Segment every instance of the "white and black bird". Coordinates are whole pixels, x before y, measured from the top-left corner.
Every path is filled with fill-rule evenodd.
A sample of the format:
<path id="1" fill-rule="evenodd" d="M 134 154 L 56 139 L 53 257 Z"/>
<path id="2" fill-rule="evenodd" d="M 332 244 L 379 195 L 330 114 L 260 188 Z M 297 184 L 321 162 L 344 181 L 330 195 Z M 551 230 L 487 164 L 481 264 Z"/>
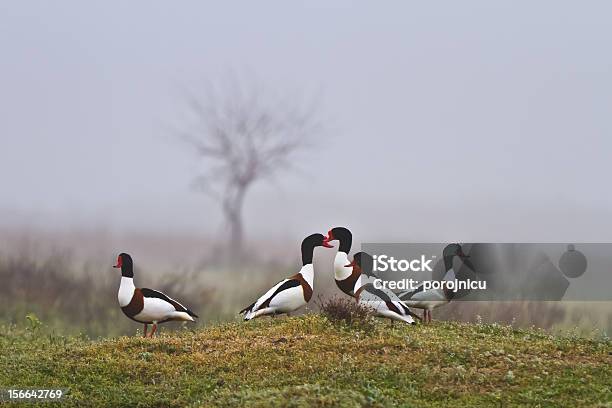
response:
<path id="1" fill-rule="evenodd" d="M 330 229 L 325 241 L 328 242 L 338 240 L 339 244 L 338 251 L 335 256 L 334 261 L 334 277 L 336 285 L 341 291 L 349 296 L 354 297 L 356 291 L 361 285 L 361 273 L 351 266 L 348 256 L 352 243 L 352 234 L 350 230 L 344 227 L 337 227 Z"/>
<path id="2" fill-rule="evenodd" d="M 372 256 L 364 252 L 358 252 L 353 257 L 353 261 L 346 266 L 351 268 L 363 278 L 359 280 L 363 283 L 355 292 L 354 296 L 358 302 L 372 308 L 378 316 L 411 324 L 415 324 L 420 318 L 410 310 L 407 304 L 403 302 L 390 290 L 383 288 L 377 288 L 374 281 L 379 278 L 373 274 L 373 260 Z"/>
<path id="3" fill-rule="evenodd" d="M 120 268 L 122 276 L 118 294 L 119 305 L 126 316 L 135 321 L 144 324 L 144 337 L 147 337 L 147 330 L 148 324 L 152 324 L 152 330 L 149 337 L 152 337 L 157 329 L 157 324 L 169 321 L 196 321 L 193 319 L 198 317 L 195 313 L 178 302 L 161 292 L 146 288 L 137 288 L 134 283 L 133 261 L 130 255 L 126 253 L 121 253 L 118 257 L 117 263 L 113 268 Z"/>
<path id="4" fill-rule="evenodd" d="M 427 322 L 431 322 L 432 316 L 432 310 L 440 306 L 447 304 L 453 299 L 455 292 L 443 284 L 441 288 L 424 290 L 422 284 L 414 290 L 404 292 L 399 294 L 399 298 L 409 306 L 414 308 L 423 309 L 423 321 Z M 442 281 L 454 281 L 456 277 L 453 267 L 453 261 L 455 257 L 459 257 L 466 266 L 473 270 L 473 266 L 469 260 L 469 256 L 464 253 L 460 244 L 448 244 L 443 251 L 443 258 L 445 269 L 445 274 Z"/>
<path id="5" fill-rule="evenodd" d="M 312 296 L 314 275 L 313 260 L 314 249 L 319 246 L 330 248 L 332 246 L 325 241 L 325 237 L 321 234 L 312 234 L 304 239 L 301 244 L 302 266 L 301 270 L 296 274 L 279 282 L 270 289 L 262 296 L 250 305 L 241 310 L 239 313 L 244 315 L 244 320 L 250 320 L 265 315 L 288 314 L 300 308 L 308 303 Z"/>

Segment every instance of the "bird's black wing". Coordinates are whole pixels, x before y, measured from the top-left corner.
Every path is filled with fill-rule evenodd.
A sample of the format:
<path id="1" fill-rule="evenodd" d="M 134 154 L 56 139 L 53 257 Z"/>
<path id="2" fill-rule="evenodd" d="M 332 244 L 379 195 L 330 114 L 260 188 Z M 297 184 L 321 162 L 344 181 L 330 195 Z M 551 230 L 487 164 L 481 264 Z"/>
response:
<path id="1" fill-rule="evenodd" d="M 296 287 L 302 285 L 298 279 L 288 279 L 274 291 L 274 293 L 263 302 L 261 303 L 257 309 L 258 310 L 268 307 L 272 299 L 279 293 L 283 291 L 291 288 Z M 253 308 L 257 302 L 257 300 L 250 305 L 246 307 L 239 312 L 240 314 L 248 312 L 254 312 Z"/>
<path id="2" fill-rule="evenodd" d="M 373 283 L 369 283 L 365 285 L 363 290 L 376 296 L 381 300 L 385 302 L 391 302 L 391 298 L 383 291 L 374 287 Z"/>
<path id="3" fill-rule="evenodd" d="M 142 288 L 141 290 L 144 297 L 147 298 L 158 298 L 163 300 L 173 305 L 177 311 L 188 313 L 191 317 L 199 317 L 193 312 L 175 300 L 169 297 L 163 293 L 159 291 L 151 289 L 146 288 Z"/>

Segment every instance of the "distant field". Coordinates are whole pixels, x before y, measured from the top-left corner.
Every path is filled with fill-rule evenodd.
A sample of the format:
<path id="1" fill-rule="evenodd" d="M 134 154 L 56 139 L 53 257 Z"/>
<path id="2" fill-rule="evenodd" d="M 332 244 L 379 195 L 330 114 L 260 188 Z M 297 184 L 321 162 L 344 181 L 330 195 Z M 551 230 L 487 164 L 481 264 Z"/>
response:
<path id="1" fill-rule="evenodd" d="M 58 243 L 58 249 L 49 249 L 49 239 L 35 238 L 15 239 L 0 248 L 0 324 L 7 323 L 23 324 L 27 314 L 34 314 L 57 333 L 66 334 L 84 333 L 92 337 L 103 337 L 133 334 L 139 326 L 125 317 L 118 306 L 117 297 L 120 275 L 111 265 L 116 261 L 116 251 L 109 245 L 97 255 L 90 251 L 74 251 L 74 242 Z M 140 243 L 141 249 L 136 252 L 136 285 L 158 289 L 176 298 L 192 309 L 201 317 L 196 327 L 214 322 L 232 321 L 239 310 L 280 280 L 295 273 L 299 264 L 299 254 L 294 247 L 295 259 L 284 258 L 284 263 L 267 261 L 254 257 L 245 265 L 223 265 L 211 259 L 196 260 L 194 239 L 184 239 L 189 245 L 180 248 L 183 252 L 175 254 L 176 260 L 160 260 L 154 249 L 161 247 L 163 240 Z M 612 331 L 612 302 L 453 302 L 435 311 L 434 319 L 470 322 L 494 322 L 511 324 L 515 327 L 539 327 L 553 331 L 575 331 L 584 336 L 596 337 Z M 315 262 L 316 274 L 314 288 L 316 295 L 325 298 L 340 294 L 333 280 L 333 251 L 320 253 Z M 94 247 L 97 241 L 83 237 L 85 248 Z M 317 310 L 316 299 L 309 304 L 310 310 Z M 164 327 L 179 327 L 173 323 Z"/>
<path id="2" fill-rule="evenodd" d="M 358 406 L 473 407 L 477 406 L 530 407 L 610 407 L 612 403 L 612 346 L 608 338 L 591 339 L 554 336 L 538 330 L 515 329 L 500 325 L 439 322 L 429 325 L 409 326 L 379 321 L 362 329 L 331 322 L 318 313 L 303 316 L 214 325 L 191 331 L 167 332 L 154 339 L 124 337 L 94 341 L 81 337 L 65 337 L 49 334 L 34 321 L 27 330 L 4 326 L 0 331 L 0 387 L 53 387 L 70 389 L 68 397 L 60 406 L 157 406 L 161 407 L 238 406 L 266 407 L 281 406 Z"/>

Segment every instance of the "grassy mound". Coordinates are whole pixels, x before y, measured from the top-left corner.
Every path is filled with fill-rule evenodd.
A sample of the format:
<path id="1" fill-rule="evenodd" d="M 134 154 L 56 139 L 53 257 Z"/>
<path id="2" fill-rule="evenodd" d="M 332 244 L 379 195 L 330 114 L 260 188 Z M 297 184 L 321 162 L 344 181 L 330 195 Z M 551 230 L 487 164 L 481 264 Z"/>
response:
<path id="1" fill-rule="evenodd" d="M 309 314 L 299 317 L 268 319 L 212 326 L 193 332 L 187 330 L 150 339 L 127 337 L 94 341 L 85 338 L 54 336 L 33 327 L 26 331 L 5 326 L 0 332 L 0 388 L 39 387 L 69 389 L 69 396 L 60 406 L 262 406 L 416 406 L 420 407 L 529 406 L 612 406 L 612 348 L 609 339 L 598 340 L 553 336 L 536 330 L 518 330 L 505 326 L 435 322 L 431 325 L 411 326 L 378 321 L 367 328 L 336 323 L 321 315 Z"/>

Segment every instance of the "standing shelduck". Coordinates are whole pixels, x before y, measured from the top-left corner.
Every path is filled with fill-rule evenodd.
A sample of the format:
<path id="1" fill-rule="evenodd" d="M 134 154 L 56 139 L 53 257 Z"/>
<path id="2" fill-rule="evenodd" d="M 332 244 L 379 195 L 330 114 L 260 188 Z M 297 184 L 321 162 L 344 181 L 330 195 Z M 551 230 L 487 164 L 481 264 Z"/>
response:
<path id="1" fill-rule="evenodd" d="M 321 246 L 329 248 L 333 247 L 323 240 L 325 237 L 321 234 L 312 234 L 304 239 L 301 244 L 302 266 L 301 270 L 296 274 L 279 282 L 253 303 L 240 311 L 239 313 L 244 315 L 244 320 L 250 320 L 265 315 L 288 314 L 300 308 L 308 303 L 312 296 L 313 290 L 314 269 L 312 264 L 313 260 L 313 255 L 315 247 Z"/>
<path id="2" fill-rule="evenodd" d="M 124 314 L 131 319 L 137 322 L 144 324 L 144 337 L 147 337 L 147 330 L 148 324 L 152 324 L 152 330 L 149 338 L 153 336 L 157 329 L 157 324 L 169 321 L 195 321 L 198 316 L 193 312 L 176 301 L 163 293 L 155 290 L 135 287 L 133 280 L 133 262 L 131 256 L 126 253 L 121 253 L 118 257 L 117 263 L 113 268 L 120 268 L 122 275 L 121 281 L 118 293 L 118 301 Z"/>
<path id="3" fill-rule="evenodd" d="M 348 265 L 350 263 L 348 257 L 352 243 L 352 234 L 350 230 L 344 227 L 337 227 L 330 229 L 324 242 L 339 240 L 339 247 L 334 260 L 334 277 L 336 285 L 341 291 L 349 296 L 354 297 L 356 291 L 361 285 L 360 273 L 354 268 Z"/>
<path id="4" fill-rule="evenodd" d="M 387 289 L 377 289 L 373 281 L 378 278 L 373 273 L 373 260 L 372 256 L 364 252 L 359 252 L 354 255 L 353 261 L 345 267 L 351 267 L 353 271 L 361 276 L 363 273 L 363 285 L 356 290 L 354 296 L 357 301 L 373 309 L 378 316 L 389 318 L 393 321 L 396 320 L 411 324 L 415 324 L 420 318 L 411 311 L 406 303 L 402 302 L 393 292 Z"/>
<path id="5" fill-rule="evenodd" d="M 455 293 L 446 286 L 443 285 L 442 288 L 436 289 L 423 290 L 423 285 L 420 285 L 416 290 L 404 292 L 399 294 L 399 298 L 411 307 L 423 309 L 423 321 L 427 322 L 431 322 L 432 314 L 432 310 L 442 305 L 449 303 L 453 298 Z M 466 266 L 473 270 L 474 268 L 469 260 L 469 256 L 463 253 L 461 245 L 457 244 L 448 244 L 443 251 L 443 257 L 445 268 L 445 274 L 442 281 L 454 281 L 456 277 L 453 268 L 453 259 L 458 256 Z"/>

